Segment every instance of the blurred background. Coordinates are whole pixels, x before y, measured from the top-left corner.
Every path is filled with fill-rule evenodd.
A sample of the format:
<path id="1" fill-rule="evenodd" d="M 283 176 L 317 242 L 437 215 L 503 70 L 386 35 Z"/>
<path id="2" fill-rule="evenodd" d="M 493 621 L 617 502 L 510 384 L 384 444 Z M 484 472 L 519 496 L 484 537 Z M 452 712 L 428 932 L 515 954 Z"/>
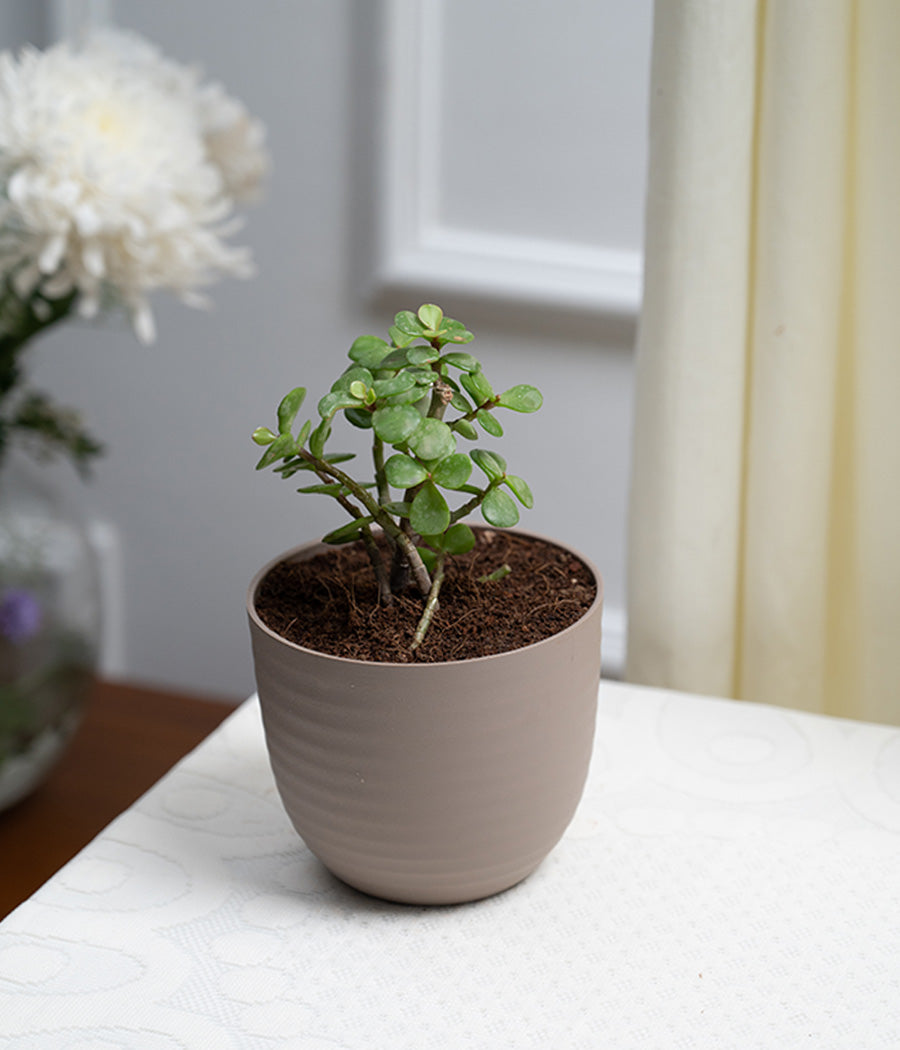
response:
<path id="1" fill-rule="evenodd" d="M 114 677 L 240 700 L 254 690 L 244 607 L 247 584 L 260 566 L 290 546 L 316 538 L 338 523 L 332 502 L 302 496 L 270 474 L 256 474 L 252 429 L 273 423 L 277 402 L 292 386 L 306 385 L 316 397 L 330 385 L 353 338 L 362 333 L 385 334 L 395 312 L 433 300 L 476 333 L 474 349 L 496 387 L 527 381 L 541 387 L 546 401 L 538 417 L 509 417 L 503 447 L 511 468 L 528 479 L 537 500 L 520 525 L 570 543 L 594 560 L 605 577 L 604 656 L 608 675 L 622 671 L 625 633 L 625 542 L 633 395 L 633 345 L 640 298 L 651 0 L 213 0 L 173 3 L 7 0 L 0 8 L 2 49 L 48 44 L 94 20 L 136 30 L 173 59 L 197 64 L 266 124 L 272 168 L 264 194 L 233 241 L 251 245 L 259 273 L 250 280 L 225 280 L 213 287 L 211 312 L 192 310 L 163 295 L 154 302 L 157 342 L 140 347 L 125 321 L 59 325 L 30 350 L 33 384 L 79 409 L 106 449 L 86 487 L 61 466 L 101 545 L 107 618 L 102 671 Z"/>

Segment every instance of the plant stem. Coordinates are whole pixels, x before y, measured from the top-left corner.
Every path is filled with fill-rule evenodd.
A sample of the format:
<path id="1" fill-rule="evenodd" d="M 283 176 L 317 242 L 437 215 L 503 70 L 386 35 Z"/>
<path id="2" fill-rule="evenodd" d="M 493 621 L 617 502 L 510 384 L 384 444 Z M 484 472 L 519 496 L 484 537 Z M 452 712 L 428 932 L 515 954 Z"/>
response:
<path id="1" fill-rule="evenodd" d="M 465 517 L 480 506 L 489 491 L 500 483 L 499 482 L 491 482 L 484 490 L 480 492 L 471 499 L 451 513 L 451 524 L 455 523 Z"/>
<path id="2" fill-rule="evenodd" d="M 431 579 L 414 543 L 402 530 L 398 530 L 397 541 L 406 556 L 413 574 L 414 579 L 421 594 L 426 595 L 430 592 L 431 584 Z"/>
<path id="3" fill-rule="evenodd" d="M 347 488 L 390 537 L 394 539 L 408 559 L 416 583 L 422 595 L 427 595 L 431 587 L 431 580 L 427 570 L 413 542 L 394 521 L 392 517 L 352 478 L 334 465 L 316 457 L 306 449 L 300 449 L 297 454 L 312 465 L 317 473 L 322 472 L 335 481 L 339 482 Z"/>
<path id="4" fill-rule="evenodd" d="M 362 531 L 362 538 L 376 578 L 378 589 L 378 600 L 380 605 L 390 606 L 394 600 L 389 578 L 376 542 L 368 526 L 363 526 Z"/>
<path id="5" fill-rule="evenodd" d="M 411 651 L 415 651 L 423 640 L 438 606 L 438 594 L 444 578 L 444 565 L 446 553 L 442 551 L 438 555 L 431 587 L 427 599 L 425 608 L 417 626 L 413 641 L 411 645 Z"/>
<path id="6" fill-rule="evenodd" d="M 379 504 L 383 505 L 390 500 L 390 492 L 384 468 L 384 442 L 377 435 L 373 435 L 373 445 L 372 450 L 377 492 Z M 383 605 L 391 605 L 393 593 L 400 593 L 403 588 L 396 586 L 394 578 L 394 570 L 389 574 L 385 568 L 379 552 L 376 572 L 379 588 L 379 597 Z M 385 533 L 391 553 L 392 564 L 396 565 L 398 557 L 398 549 L 395 538 Z M 364 530 L 371 536 L 370 530 Z M 370 560 L 373 554 L 370 550 Z"/>
<path id="7" fill-rule="evenodd" d="M 384 467 L 384 445 L 382 439 L 375 435 L 373 441 L 373 458 L 378 498 L 379 503 L 382 505 L 389 501 L 390 494 Z"/>
<path id="8" fill-rule="evenodd" d="M 393 552 L 390 579 L 390 583 L 392 590 L 396 593 L 402 593 L 408 586 L 411 573 L 410 566 L 399 544 L 395 544 Z"/>
<path id="9" fill-rule="evenodd" d="M 432 394 L 427 415 L 431 418 L 442 420 L 448 403 L 452 400 L 453 392 L 441 375 L 440 366 L 434 362 L 431 367 L 437 375 L 437 379 L 432 388 Z M 437 341 L 432 344 L 439 350 L 442 349 Z"/>
<path id="10" fill-rule="evenodd" d="M 368 525 L 364 525 L 362 529 L 362 537 L 378 586 L 378 600 L 380 604 L 387 606 L 392 604 L 393 596 L 389 578 L 380 551 Z M 363 513 L 342 494 L 338 493 L 334 497 L 345 510 L 354 518 L 364 517 Z M 328 475 L 316 468 L 316 475 L 324 482 L 328 482 Z"/>

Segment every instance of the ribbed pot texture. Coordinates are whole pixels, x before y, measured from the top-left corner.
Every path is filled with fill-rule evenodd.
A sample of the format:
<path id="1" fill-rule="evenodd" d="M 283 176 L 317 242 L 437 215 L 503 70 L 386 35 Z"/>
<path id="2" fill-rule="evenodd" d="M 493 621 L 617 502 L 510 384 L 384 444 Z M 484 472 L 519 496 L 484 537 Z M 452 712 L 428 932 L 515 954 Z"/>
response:
<path id="1" fill-rule="evenodd" d="M 311 543 L 279 556 L 257 574 L 248 593 L 248 611 L 257 682 L 269 754 L 278 790 L 290 819 L 308 847 L 336 877 L 371 895 L 409 904 L 451 904 L 480 899 L 511 887 L 533 871 L 561 838 L 581 798 L 592 749 L 600 668 L 602 581 L 588 559 L 573 551 L 595 574 L 598 598 L 582 619 L 558 634 L 518 650 L 471 660 L 428 664 L 375 663 L 334 657 L 288 642 L 265 626 L 255 612 L 255 594 L 266 573 L 280 561 L 308 558 L 327 548 Z"/>

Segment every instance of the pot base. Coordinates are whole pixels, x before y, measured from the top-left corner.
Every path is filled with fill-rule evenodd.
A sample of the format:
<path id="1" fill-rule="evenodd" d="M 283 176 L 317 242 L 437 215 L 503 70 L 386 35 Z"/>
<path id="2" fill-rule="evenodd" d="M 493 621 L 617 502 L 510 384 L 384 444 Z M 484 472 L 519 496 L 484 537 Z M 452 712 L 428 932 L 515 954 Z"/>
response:
<path id="1" fill-rule="evenodd" d="M 367 879 L 357 881 L 343 877 L 324 865 L 332 876 L 352 890 L 377 900 L 412 907 L 453 907 L 489 899 L 510 891 L 528 880 L 540 867 L 543 862 L 543 857 L 534 868 L 510 880 L 506 878 L 489 882 L 462 882 L 442 887 L 436 880 L 424 885 L 409 883 L 392 882 L 384 887 Z"/>

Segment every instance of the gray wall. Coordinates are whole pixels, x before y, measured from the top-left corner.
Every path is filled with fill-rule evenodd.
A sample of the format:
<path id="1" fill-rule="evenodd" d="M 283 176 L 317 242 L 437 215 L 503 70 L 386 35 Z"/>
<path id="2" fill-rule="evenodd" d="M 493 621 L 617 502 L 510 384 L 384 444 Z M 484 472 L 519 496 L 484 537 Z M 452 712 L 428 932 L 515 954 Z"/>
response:
<path id="1" fill-rule="evenodd" d="M 320 535 L 338 521 L 330 501 L 296 496 L 290 486 L 252 470 L 258 453 L 248 438 L 255 425 L 270 423 L 281 394 L 300 383 L 323 392 L 337 370 L 335 360 L 359 332 L 383 333 L 394 312 L 433 299 L 476 331 L 475 349 L 498 384 L 535 382 L 545 393 L 545 407 L 537 417 L 510 417 L 503 452 L 536 492 L 536 506 L 521 524 L 571 542 L 595 560 L 605 575 L 611 663 L 620 655 L 624 609 L 625 526 L 633 375 L 634 307 L 582 292 L 571 301 L 548 285 L 553 266 L 533 265 L 518 290 L 509 234 L 571 246 L 582 234 L 575 203 L 581 193 L 587 243 L 638 257 L 644 172 L 644 111 L 650 27 L 649 3 L 609 2 L 447 4 L 442 10 L 446 40 L 478 39 L 471 76 L 454 79 L 454 55 L 449 56 L 441 100 L 443 146 L 465 137 L 438 203 L 438 225 L 500 235 L 505 256 L 486 277 L 467 280 L 445 265 L 402 273 L 380 249 L 389 194 L 377 177 L 386 132 L 378 117 L 392 19 L 410 6 L 342 0 L 235 0 L 153 4 L 121 0 L 111 6 L 117 23 L 140 30 L 174 58 L 199 63 L 266 122 L 274 166 L 263 203 L 252 210 L 238 239 L 253 246 L 260 275 L 215 286 L 212 313 L 193 312 L 162 296 L 156 303 L 158 341 L 150 348 L 139 347 L 124 324 L 65 324 L 34 348 L 34 381 L 82 409 L 109 450 L 82 496 L 89 515 L 114 525 L 122 551 L 117 616 L 122 646 L 110 669 L 132 679 L 241 698 L 253 689 L 243 605 L 246 585 L 257 567 L 286 547 Z M 597 19 L 596 48 L 584 47 L 570 64 L 557 47 L 542 66 L 539 42 L 559 28 L 564 5 L 578 20 Z M 536 121 L 532 150 L 542 162 L 535 176 L 522 149 L 506 169 L 495 132 L 508 113 L 520 139 Z M 43 29 L 31 3 L 5 6 L 0 26 L 8 46 Z M 485 32 L 513 43 L 495 54 L 498 102 L 493 111 Z M 527 55 L 534 75 L 523 77 L 516 49 Z"/>

